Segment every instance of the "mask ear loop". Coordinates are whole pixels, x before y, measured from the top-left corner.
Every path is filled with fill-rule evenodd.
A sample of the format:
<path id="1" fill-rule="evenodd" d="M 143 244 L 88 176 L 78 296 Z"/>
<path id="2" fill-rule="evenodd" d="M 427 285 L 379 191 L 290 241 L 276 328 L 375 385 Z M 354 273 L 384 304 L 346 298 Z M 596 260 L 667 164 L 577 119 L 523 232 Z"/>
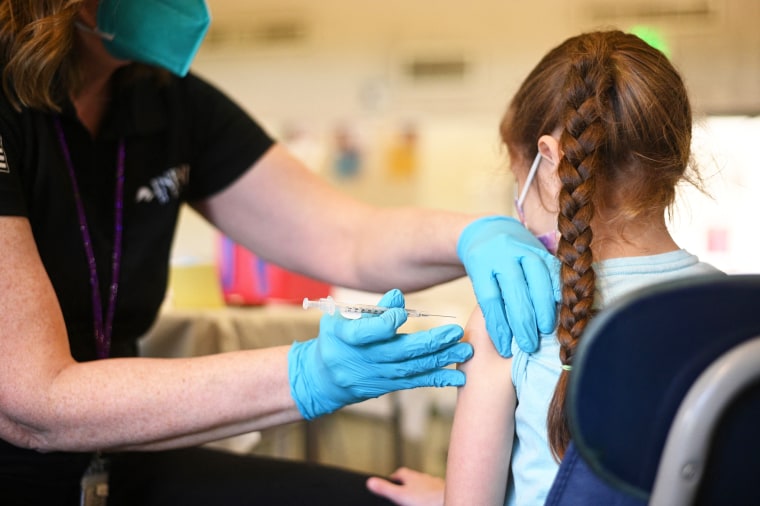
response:
<path id="1" fill-rule="evenodd" d="M 97 36 L 105 40 L 110 41 L 114 41 L 115 35 L 110 33 L 102 32 L 98 27 L 93 28 L 88 26 L 80 21 L 77 20 L 73 22 L 77 28 L 83 31 Z"/>
<path id="2" fill-rule="evenodd" d="M 542 156 L 540 152 L 538 152 L 531 166 L 525 182 L 523 187 L 517 200 L 517 205 L 521 208 L 527 195 L 528 190 L 534 178 L 541 160 Z"/>

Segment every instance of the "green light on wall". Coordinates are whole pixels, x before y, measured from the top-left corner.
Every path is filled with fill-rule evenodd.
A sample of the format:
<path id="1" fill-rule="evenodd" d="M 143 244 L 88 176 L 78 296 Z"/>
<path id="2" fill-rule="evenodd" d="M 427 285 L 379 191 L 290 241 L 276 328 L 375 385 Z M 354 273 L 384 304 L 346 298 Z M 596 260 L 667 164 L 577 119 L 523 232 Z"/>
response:
<path id="1" fill-rule="evenodd" d="M 632 26 L 629 32 L 637 36 L 646 42 L 651 46 L 659 50 L 669 58 L 671 57 L 671 53 L 670 48 L 663 34 L 658 30 L 650 26 L 642 25 Z"/>

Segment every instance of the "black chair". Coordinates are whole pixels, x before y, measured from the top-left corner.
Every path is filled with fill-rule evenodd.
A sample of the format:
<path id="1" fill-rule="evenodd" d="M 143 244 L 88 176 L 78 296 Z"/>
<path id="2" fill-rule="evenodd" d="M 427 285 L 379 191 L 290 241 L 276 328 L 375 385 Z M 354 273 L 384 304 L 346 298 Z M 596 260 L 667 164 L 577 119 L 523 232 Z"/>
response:
<path id="1" fill-rule="evenodd" d="M 760 504 L 760 275 L 698 276 L 641 289 L 601 312 L 588 326 L 575 356 L 568 392 L 567 407 L 573 441 L 564 458 L 546 503 L 553 506 L 585 505 L 638 506 L 645 504 L 673 506 L 691 504 L 729 505 Z"/>

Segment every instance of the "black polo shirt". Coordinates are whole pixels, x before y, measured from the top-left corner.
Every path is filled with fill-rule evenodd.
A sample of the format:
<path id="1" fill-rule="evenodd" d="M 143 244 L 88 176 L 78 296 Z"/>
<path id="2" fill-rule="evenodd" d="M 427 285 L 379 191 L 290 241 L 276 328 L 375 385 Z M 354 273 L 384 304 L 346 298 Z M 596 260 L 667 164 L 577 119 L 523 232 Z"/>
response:
<path id="1" fill-rule="evenodd" d="M 269 135 L 238 106 L 209 84 L 192 74 L 161 85 L 147 77 L 122 86 L 106 115 L 97 138 L 93 139 L 77 118 L 71 103 L 66 104 L 60 118 L 70 151 L 92 239 L 104 311 L 108 304 L 114 232 L 115 179 L 118 141 L 122 137 L 126 145 L 123 224 L 123 250 L 110 356 L 128 356 L 136 354 L 136 341 L 153 323 L 165 294 L 170 251 L 181 203 L 207 197 L 225 188 L 252 166 L 273 143 Z M 52 114 L 29 109 L 15 111 L 4 94 L 0 94 L 0 215 L 28 216 L 39 252 L 57 294 L 64 315 L 74 357 L 81 361 L 95 358 L 93 313 L 87 259 L 80 231 L 72 185 L 55 130 Z"/>

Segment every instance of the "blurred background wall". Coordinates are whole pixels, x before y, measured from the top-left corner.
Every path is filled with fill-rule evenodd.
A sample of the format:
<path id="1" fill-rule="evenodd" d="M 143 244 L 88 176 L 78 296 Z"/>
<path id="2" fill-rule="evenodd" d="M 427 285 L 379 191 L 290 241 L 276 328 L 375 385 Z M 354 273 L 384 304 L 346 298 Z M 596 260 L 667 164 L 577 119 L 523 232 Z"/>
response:
<path id="1" fill-rule="evenodd" d="M 358 197 L 382 205 L 410 204 L 468 211 L 513 213 L 511 180 L 497 134 L 499 118 L 520 81 L 546 51 L 570 35 L 600 27 L 640 31 L 665 50 L 687 81 L 697 118 L 694 149 L 712 199 L 686 188 L 672 221 L 681 245 L 730 272 L 760 272 L 754 220 L 760 210 L 756 194 L 759 177 L 754 147 L 760 138 L 760 2 L 753 0 L 534 0 L 528 3 L 504 0 L 319 0 L 208 0 L 214 21 L 192 69 L 221 87 L 316 171 Z M 176 262 L 213 262 L 216 238 L 199 217 L 190 212 L 184 214 L 174 251 Z"/>

